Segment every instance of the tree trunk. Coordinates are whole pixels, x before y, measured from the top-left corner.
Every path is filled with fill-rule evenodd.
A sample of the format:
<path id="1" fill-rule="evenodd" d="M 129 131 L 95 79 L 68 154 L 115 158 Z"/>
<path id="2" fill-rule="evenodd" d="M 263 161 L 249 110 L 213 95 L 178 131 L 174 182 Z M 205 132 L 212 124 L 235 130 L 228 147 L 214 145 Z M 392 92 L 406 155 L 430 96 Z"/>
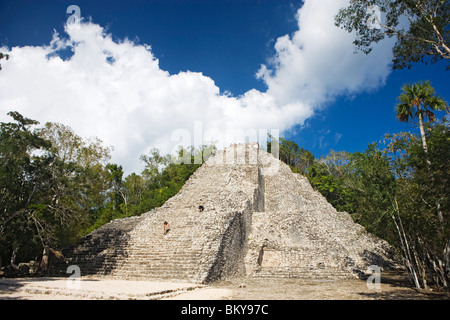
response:
<path id="1" fill-rule="evenodd" d="M 442 231 L 444 231 L 444 220 L 439 200 L 436 200 L 436 206 L 437 210 L 438 218 L 440 222 Z"/>
<path id="2" fill-rule="evenodd" d="M 391 216 L 395 225 L 397 229 L 402 246 L 404 253 L 404 257 L 406 262 L 407 270 L 409 274 L 412 278 L 417 289 L 421 289 L 420 284 L 417 276 L 417 272 L 414 266 L 410 248 L 408 242 L 403 226 L 399 212 L 398 204 L 395 196 L 393 205 L 394 209 L 397 214 L 399 222 L 398 224 L 396 218 L 393 213 Z"/>
<path id="3" fill-rule="evenodd" d="M 442 267 L 443 271 L 443 275 L 447 285 L 446 289 L 447 291 L 447 293 L 450 297 L 450 238 L 444 250 L 444 262 Z"/>
<path id="4" fill-rule="evenodd" d="M 423 115 L 422 115 L 420 107 L 418 107 L 419 128 L 420 130 L 423 148 L 425 152 L 426 160 L 427 163 L 429 167 L 431 166 L 431 162 L 428 158 L 428 151 L 425 133 L 423 122 Z M 436 203 L 438 218 L 441 224 L 441 228 L 443 229 L 444 221 L 442 212 L 440 208 L 440 204 L 438 199 Z M 433 174 L 432 176 L 432 180 L 434 180 Z"/>
<path id="5" fill-rule="evenodd" d="M 422 142 L 423 148 L 426 154 L 428 153 L 428 150 L 426 140 L 424 127 L 423 120 L 423 116 L 420 109 L 419 108 L 418 113 L 419 123 L 419 127 L 421 135 Z M 429 162 L 429 160 L 426 161 Z"/>
<path id="6" fill-rule="evenodd" d="M 412 248 L 414 259 L 415 260 L 419 275 L 421 279 L 423 289 L 428 290 L 427 278 L 425 262 L 421 260 L 418 252 L 416 247 L 418 246 L 414 245 Z"/>
<path id="7" fill-rule="evenodd" d="M 48 270 L 49 264 L 49 258 L 50 250 L 49 246 L 44 246 L 42 258 L 40 265 L 41 270 L 44 272 L 45 272 Z"/>
<path id="8" fill-rule="evenodd" d="M 433 268 L 433 271 L 435 275 L 435 281 L 438 286 L 441 284 L 445 289 L 448 293 L 449 289 L 448 277 L 446 274 L 444 263 L 439 258 L 433 259 L 429 253 L 427 253 L 428 259 L 430 261 Z"/>
<path id="9" fill-rule="evenodd" d="M 14 269 L 18 269 L 18 267 L 15 263 L 16 258 L 17 254 L 18 248 L 15 246 L 12 253 L 11 257 L 10 264 Z"/>

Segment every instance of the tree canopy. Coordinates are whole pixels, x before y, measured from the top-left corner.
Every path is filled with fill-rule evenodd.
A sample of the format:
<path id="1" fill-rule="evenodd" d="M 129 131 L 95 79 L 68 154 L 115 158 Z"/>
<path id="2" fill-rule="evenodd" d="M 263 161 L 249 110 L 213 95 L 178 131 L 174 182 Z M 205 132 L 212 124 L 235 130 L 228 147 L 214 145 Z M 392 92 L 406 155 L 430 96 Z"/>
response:
<path id="1" fill-rule="evenodd" d="M 397 41 L 393 49 L 393 61 L 395 69 L 410 68 L 414 62 L 434 63 L 443 59 L 450 60 L 450 45 L 449 41 L 450 31 L 448 27 L 450 19 L 450 2 L 445 0 L 351 0 L 349 6 L 340 10 L 335 18 L 335 24 L 350 32 L 356 31 L 355 47 L 366 53 L 371 52 L 373 43 L 377 43 L 386 37 L 395 37 Z"/>
<path id="2" fill-rule="evenodd" d="M 441 97 L 437 96 L 434 89 L 429 81 L 424 81 L 413 84 L 406 84 L 401 88 L 402 92 L 398 99 L 398 103 L 395 107 L 397 119 L 404 122 L 409 122 L 418 119 L 418 123 L 421 135 L 424 150 L 427 152 L 427 146 L 424 128 L 424 120 L 435 121 L 436 118 L 435 111 L 449 111 L 449 105 Z"/>

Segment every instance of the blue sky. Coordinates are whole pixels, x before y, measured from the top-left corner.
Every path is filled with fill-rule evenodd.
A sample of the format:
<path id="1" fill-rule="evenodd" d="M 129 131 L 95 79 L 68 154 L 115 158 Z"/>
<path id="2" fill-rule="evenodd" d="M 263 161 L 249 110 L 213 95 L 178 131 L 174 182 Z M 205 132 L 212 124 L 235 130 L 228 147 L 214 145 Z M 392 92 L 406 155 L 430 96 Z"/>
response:
<path id="1" fill-rule="evenodd" d="M 274 40 L 278 37 L 294 30 L 296 23 L 294 17 L 296 9 L 300 8 L 300 3 L 286 1 L 262 0 L 173 0 L 131 1 L 128 5 L 121 1 L 56 1 L 2 1 L 0 16 L 1 25 L 0 44 L 9 46 L 40 45 L 49 43 L 54 29 L 61 33 L 68 16 L 65 11 L 69 5 L 76 4 L 80 7 L 82 16 L 104 27 L 118 39 L 129 38 L 152 46 L 152 50 L 160 61 L 161 68 L 173 74 L 186 70 L 197 71 L 213 78 L 219 87 L 239 95 L 251 88 L 263 89 L 265 85 L 254 76 L 260 65 L 270 56 Z"/>
<path id="2" fill-rule="evenodd" d="M 329 150 L 362 151 L 371 143 L 380 140 L 384 134 L 416 129 L 395 120 L 394 107 L 402 85 L 422 80 L 430 80 L 439 95 L 450 101 L 448 74 L 443 63 L 426 66 L 418 63 L 410 70 L 391 71 L 388 63 L 391 43 L 385 42 L 367 58 L 362 53 L 353 54 L 352 35 L 341 35 L 345 39 L 325 47 L 324 41 L 333 40 L 331 25 L 322 30 L 330 33 L 317 38 L 312 34 L 324 26 L 319 22 L 332 16 L 329 0 L 316 0 L 315 6 L 310 0 L 303 10 L 301 1 L 250 0 L 246 1 L 221 0 L 86 1 L 19 1 L 0 1 L 0 46 L 5 46 L 14 53 L 18 62 L 2 61 L 3 70 L 0 74 L 1 121 L 8 120 L 5 115 L 13 106 L 25 115 L 40 121 L 58 121 L 69 125 L 82 136 L 97 136 L 115 147 L 117 155 L 113 160 L 135 171 L 139 156 L 154 146 L 164 149 L 165 141 L 180 127 L 192 130 L 192 121 L 203 121 L 203 129 L 225 130 L 222 124 L 242 128 L 280 128 L 286 138 L 291 139 L 318 156 L 327 154 Z M 79 5 L 84 21 L 83 32 L 68 34 L 65 25 L 67 19 L 66 8 L 72 4 Z M 130 57 L 137 69 L 133 73 L 130 66 L 115 64 L 99 69 L 88 58 L 108 51 L 118 62 Z M 54 51 L 63 61 L 38 60 L 41 53 L 49 54 L 52 39 L 64 49 Z M 23 91 L 5 88 L 7 84 L 23 86 Z M 154 64 L 139 50 L 145 47 Z M 77 73 L 75 78 L 65 78 L 64 73 Z M 97 38 L 103 49 L 95 51 Z M 113 132 L 106 132 L 126 118 Z M 157 91 L 158 81 L 166 90 Z M 278 116 L 272 116 L 268 113 L 275 108 Z M 151 88 L 149 92 L 143 84 L 148 81 Z M 69 101 L 80 98 L 71 108 Z M 69 61 L 74 51 L 77 58 Z M 132 76 L 143 69 L 141 76 Z M 67 79 L 70 88 L 63 87 Z M 80 82 L 90 82 L 84 88 Z M 85 41 L 86 47 L 76 46 Z M 122 95 L 122 87 L 129 88 Z M 55 41 L 54 30 L 59 34 Z M 132 92 L 127 102 L 127 92 Z M 318 50 L 307 52 L 310 47 Z M 28 61 L 30 66 L 21 68 Z M 127 38 L 132 44 L 127 47 Z"/>
<path id="3" fill-rule="evenodd" d="M 410 70 L 406 69 L 393 71 L 388 78 L 386 84 L 373 92 L 359 94 L 354 96 L 343 96 L 330 103 L 314 118 L 307 120 L 309 127 L 296 135 L 287 135 L 313 152 L 317 156 L 326 155 L 330 149 L 338 151 L 344 150 L 349 152 L 364 151 L 369 143 L 381 141 L 384 135 L 407 131 L 418 133 L 418 129 L 411 124 L 399 122 L 395 117 L 395 106 L 397 97 L 401 94 L 401 88 L 403 84 L 426 80 L 430 80 L 437 93 L 448 102 L 450 101 L 449 71 L 445 71 L 444 63 L 433 65 L 415 64 Z M 337 144 L 335 140 L 340 137 Z"/>

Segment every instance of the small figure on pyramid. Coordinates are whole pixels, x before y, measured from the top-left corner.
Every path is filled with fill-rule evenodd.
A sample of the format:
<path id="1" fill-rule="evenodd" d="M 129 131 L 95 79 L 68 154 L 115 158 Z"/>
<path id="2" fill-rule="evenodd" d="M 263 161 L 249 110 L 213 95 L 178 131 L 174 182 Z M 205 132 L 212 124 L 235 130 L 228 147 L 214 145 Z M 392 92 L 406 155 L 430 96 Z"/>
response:
<path id="1" fill-rule="evenodd" d="M 164 230 L 164 235 L 166 235 L 170 229 L 169 228 L 169 223 L 166 221 L 165 220 L 163 224 Z"/>
<path id="2" fill-rule="evenodd" d="M 202 205 L 201 201 L 202 201 L 204 200 L 200 199 L 200 203 L 198 205 L 198 210 L 199 212 L 203 212 L 205 209 L 206 208 Z"/>
<path id="3" fill-rule="evenodd" d="M 206 208 L 202 205 L 202 201 L 204 200 L 200 199 L 200 203 L 198 205 L 198 210 L 199 212 L 203 212 L 205 209 Z"/>

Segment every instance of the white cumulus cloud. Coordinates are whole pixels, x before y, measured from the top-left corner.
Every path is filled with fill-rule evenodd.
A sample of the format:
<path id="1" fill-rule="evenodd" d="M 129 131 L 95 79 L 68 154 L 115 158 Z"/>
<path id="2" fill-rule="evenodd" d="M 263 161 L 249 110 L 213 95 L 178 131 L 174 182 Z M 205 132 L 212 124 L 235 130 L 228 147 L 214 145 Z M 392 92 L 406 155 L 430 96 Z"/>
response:
<path id="1" fill-rule="evenodd" d="M 0 121 L 11 121 L 6 112 L 15 110 L 30 118 L 43 122 L 60 122 L 73 128 L 76 133 L 86 138 L 95 136 L 103 140 L 105 145 L 114 146 L 112 161 L 123 165 L 126 172 L 141 172 L 139 156 L 154 147 L 160 148 L 163 153 L 172 152 L 178 143 L 207 143 L 217 140 L 219 147 L 235 142 L 236 136 L 251 129 L 278 129 L 282 132 L 297 124 L 301 124 L 327 101 L 341 94 L 356 93 L 381 86 L 389 75 L 392 43 L 380 43 L 370 55 L 353 54 L 353 36 L 334 26 L 333 17 L 347 2 L 339 0 L 307 0 L 297 13 L 298 29 L 294 34 L 279 37 L 275 45 L 276 54 L 257 72 L 257 76 L 268 85 L 265 92 L 252 89 L 238 97 L 221 93 L 214 80 L 200 73 L 187 71 L 171 74 L 161 68 L 149 45 L 137 44 L 127 39 L 116 41 L 100 25 L 90 22 L 65 25 L 65 35 L 54 34 L 52 41 L 47 45 L 4 48 L 0 51 L 10 54 L 10 60 L 1 62 L 3 69 L 0 73 Z M 179 133 L 190 133 L 190 141 L 181 141 Z M 64 58 L 64 53 L 71 52 L 70 57 Z M 199 139 L 194 133 L 203 135 Z"/>
<path id="2" fill-rule="evenodd" d="M 383 85 L 391 69 L 392 52 L 393 40 L 381 41 L 370 55 L 355 53 L 355 49 L 353 44 L 354 34 L 347 33 L 334 25 L 334 17 L 339 9 L 348 5 L 348 0 L 308 0 L 297 12 L 298 29 L 292 36 L 286 35 L 279 38 L 275 44 L 276 55 L 272 58 L 270 67 L 263 65 L 257 75 L 266 82 L 268 87 L 267 93 L 277 98 L 277 103 L 284 104 L 293 101 L 300 101 L 317 107 L 323 103 L 342 94 L 350 94 L 373 89 Z"/>

